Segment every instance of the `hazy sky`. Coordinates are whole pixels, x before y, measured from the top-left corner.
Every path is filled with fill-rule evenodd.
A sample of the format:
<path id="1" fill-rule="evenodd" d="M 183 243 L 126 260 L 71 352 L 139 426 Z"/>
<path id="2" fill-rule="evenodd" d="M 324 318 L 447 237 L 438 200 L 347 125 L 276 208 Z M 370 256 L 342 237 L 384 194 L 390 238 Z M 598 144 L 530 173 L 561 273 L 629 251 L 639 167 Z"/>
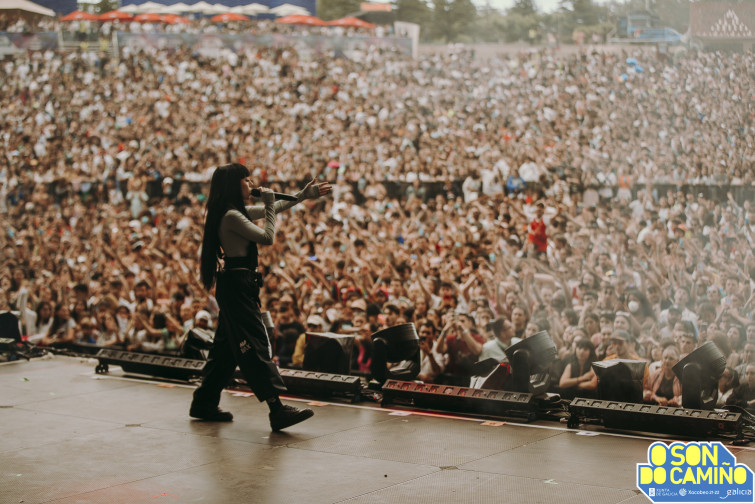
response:
<path id="1" fill-rule="evenodd" d="M 538 10 L 545 12 L 551 12 L 557 9 L 560 0 L 534 0 Z M 515 2 L 515 0 L 478 0 L 475 2 L 483 5 L 489 1 L 490 5 L 494 7 L 502 10 L 510 8 Z"/>
<path id="2" fill-rule="evenodd" d="M 472 0 L 477 5 L 485 5 L 488 3 L 492 6 L 498 9 L 503 10 L 510 8 L 515 2 L 515 0 Z M 561 0 L 534 0 L 535 4 L 539 11 L 544 12 L 554 12 L 558 7 Z M 605 3 L 605 0 L 596 0 L 596 3 Z"/>

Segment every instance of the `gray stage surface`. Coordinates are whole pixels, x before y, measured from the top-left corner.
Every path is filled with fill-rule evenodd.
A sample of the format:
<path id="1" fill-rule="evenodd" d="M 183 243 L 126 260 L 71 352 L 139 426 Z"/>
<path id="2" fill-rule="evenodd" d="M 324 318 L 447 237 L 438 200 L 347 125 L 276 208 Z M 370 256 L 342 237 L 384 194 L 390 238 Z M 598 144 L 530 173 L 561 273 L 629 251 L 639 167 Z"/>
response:
<path id="1" fill-rule="evenodd" d="M 412 503 L 640 503 L 649 502 L 635 487 L 635 463 L 647 461 L 647 448 L 653 439 L 607 433 L 569 430 L 556 423 L 520 424 L 494 422 L 383 409 L 373 404 L 311 403 L 315 417 L 280 434 L 269 431 L 266 407 L 247 395 L 225 392 L 221 405 L 235 414 L 234 422 L 227 424 L 192 421 L 187 414 L 193 387 L 125 378 L 119 368 L 112 365 L 110 375 L 94 374 L 94 360 L 59 357 L 0 364 L 0 503 L 112 504 L 129 503 Z M 755 465 L 755 450 L 733 448 L 740 463 Z"/>

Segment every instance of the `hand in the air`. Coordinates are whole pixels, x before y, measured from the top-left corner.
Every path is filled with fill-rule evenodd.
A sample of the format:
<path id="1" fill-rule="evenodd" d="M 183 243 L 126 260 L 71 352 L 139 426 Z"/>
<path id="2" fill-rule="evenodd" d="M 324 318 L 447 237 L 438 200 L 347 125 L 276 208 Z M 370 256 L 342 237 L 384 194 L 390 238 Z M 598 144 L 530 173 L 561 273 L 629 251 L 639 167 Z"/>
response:
<path id="1" fill-rule="evenodd" d="M 332 191 L 332 187 L 329 182 L 316 182 L 317 179 L 313 179 L 304 187 L 303 193 L 304 199 L 316 199 L 320 197 L 328 194 Z"/>

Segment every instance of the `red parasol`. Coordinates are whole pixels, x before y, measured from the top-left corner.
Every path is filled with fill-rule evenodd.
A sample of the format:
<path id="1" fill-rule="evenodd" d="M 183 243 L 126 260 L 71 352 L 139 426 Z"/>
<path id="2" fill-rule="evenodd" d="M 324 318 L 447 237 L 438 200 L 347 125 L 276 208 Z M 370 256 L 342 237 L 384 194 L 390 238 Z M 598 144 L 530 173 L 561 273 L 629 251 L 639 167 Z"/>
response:
<path id="1" fill-rule="evenodd" d="M 163 22 L 161 15 L 156 13 L 145 13 L 137 15 L 132 20 L 142 23 L 152 23 Z"/>
<path id="2" fill-rule="evenodd" d="M 239 21 L 249 21 L 250 18 L 242 14 L 230 12 L 214 15 L 210 20 L 213 22 L 222 22 L 220 23 Z"/>
<path id="3" fill-rule="evenodd" d="M 116 10 L 115 10 L 102 14 L 98 16 L 98 20 L 103 21 L 129 21 L 133 19 L 133 15 L 128 13 Z"/>
<path id="4" fill-rule="evenodd" d="M 190 20 L 176 14 L 165 14 L 160 16 L 160 21 L 161 21 L 167 24 L 190 24 L 191 22 Z"/>
<path id="5" fill-rule="evenodd" d="M 288 15 L 280 18 L 276 20 L 277 23 L 288 24 L 306 25 L 313 26 L 327 26 L 326 22 L 316 17 L 307 15 Z"/>
<path id="6" fill-rule="evenodd" d="M 326 23 L 330 26 L 352 27 L 356 28 L 375 29 L 376 25 L 373 24 L 354 17 L 347 17 L 335 20 Z"/>
<path id="7" fill-rule="evenodd" d="M 79 21 L 83 20 L 90 21 L 97 21 L 100 19 L 97 15 L 86 12 L 76 10 L 61 18 L 60 21 Z"/>

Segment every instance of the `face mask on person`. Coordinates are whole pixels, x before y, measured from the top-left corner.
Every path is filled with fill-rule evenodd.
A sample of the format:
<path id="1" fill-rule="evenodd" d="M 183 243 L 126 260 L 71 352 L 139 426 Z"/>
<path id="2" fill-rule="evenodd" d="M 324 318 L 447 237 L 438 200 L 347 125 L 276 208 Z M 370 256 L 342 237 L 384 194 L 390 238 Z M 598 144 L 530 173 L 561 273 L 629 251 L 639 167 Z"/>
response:
<path id="1" fill-rule="evenodd" d="M 630 312 L 635 313 L 639 311 L 640 306 L 639 302 L 633 300 L 628 302 L 628 308 Z"/>

